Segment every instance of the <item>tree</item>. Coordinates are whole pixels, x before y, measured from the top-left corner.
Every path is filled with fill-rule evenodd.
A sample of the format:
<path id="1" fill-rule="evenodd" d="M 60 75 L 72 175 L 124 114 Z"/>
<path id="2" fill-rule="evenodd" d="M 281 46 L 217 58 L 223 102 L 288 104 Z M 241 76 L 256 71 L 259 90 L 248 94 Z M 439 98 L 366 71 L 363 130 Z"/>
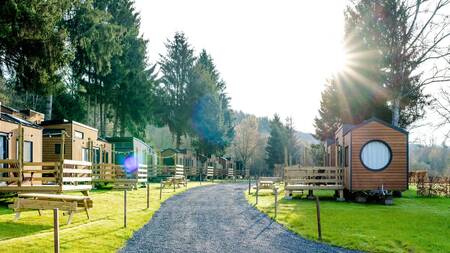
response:
<path id="1" fill-rule="evenodd" d="M 399 0 L 391 0 L 375 1 L 361 0 L 352 8 L 346 10 L 347 22 L 351 24 L 353 34 L 366 44 L 370 51 L 378 52 L 381 63 L 379 71 L 382 81 L 378 86 L 384 88 L 387 102 L 392 113 L 392 125 L 406 127 L 423 116 L 424 107 L 429 104 L 429 97 L 423 93 L 423 89 L 426 85 L 450 80 L 450 72 L 446 66 L 446 62 L 450 61 L 450 48 L 446 45 L 450 43 L 450 18 L 445 12 L 450 6 L 450 1 L 446 0 L 433 1 L 419 0 L 415 1 Z"/>
<path id="2" fill-rule="evenodd" d="M 29 1 L 21 0 L 9 0 L 1 2 L 0 11 L 0 62 L 0 75 L 3 77 L 5 72 L 14 84 L 14 88 L 21 92 L 31 92 L 39 96 L 47 96 L 46 116 L 51 118 L 52 110 L 52 97 L 53 93 L 61 84 L 61 69 L 66 64 L 69 59 L 70 54 L 66 46 L 67 32 L 62 20 L 69 17 L 69 13 L 77 1 L 71 0 L 55 0 L 45 1 L 33 0 Z M 26 105 L 36 109 L 38 103 Z"/>
<path id="3" fill-rule="evenodd" d="M 312 160 L 314 166 L 322 166 L 324 165 L 324 161 L 325 151 L 324 146 L 321 144 L 313 144 L 310 146 L 310 150 L 309 150 L 311 154 Z"/>
<path id="4" fill-rule="evenodd" d="M 212 58 L 205 50 L 202 50 L 195 65 L 193 74 L 192 85 L 188 86 L 187 94 L 189 107 L 192 108 L 191 114 L 191 134 L 194 138 L 194 145 L 199 153 L 210 156 L 212 154 L 223 155 L 226 148 L 230 143 L 234 133 L 231 110 L 230 110 L 228 102 L 229 99 L 225 93 L 225 82 L 220 78 L 220 74 L 216 68 Z"/>
<path id="5" fill-rule="evenodd" d="M 235 128 L 235 135 L 232 147 L 235 155 L 236 159 L 242 161 L 244 167 L 247 171 L 249 177 L 249 172 L 248 167 L 249 161 L 254 157 L 256 149 L 257 149 L 258 141 L 260 138 L 258 130 L 258 123 L 256 117 L 252 116 L 243 119 Z"/>
<path id="6" fill-rule="evenodd" d="M 107 81 L 107 75 L 111 73 L 112 69 L 112 58 L 122 54 L 122 46 L 120 42 L 125 30 L 120 24 L 115 24 L 113 17 L 110 12 L 113 8 L 107 8 L 109 2 L 98 0 L 96 1 L 86 1 L 73 10 L 73 17 L 65 22 L 70 35 L 70 45 L 74 53 L 74 58 L 70 63 L 70 67 L 72 78 L 69 80 L 75 83 L 70 85 L 79 93 L 83 94 L 87 100 L 87 110 L 88 114 L 87 123 L 95 127 L 100 128 L 100 133 L 104 136 L 105 114 L 108 99 L 106 94 L 110 94 L 112 83 Z"/>
<path id="7" fill-rule="evenodd" d="M 438 128 L 448 129 L 446 135 L 445 133 L 446 139 L 450 138 L 450 93 L 449 91 L 442 88 L 439 93 L 440 93 L 440 97 L 434 101 L 433 108 L 439 117 L 440 118 L 436 125 L 437 129 Z M 445 139 L 444 142 L 445 144 Z"/>
<path id="8" fill-rule="evenodd" d="M 286 126 L 285 124 L 286 134 L 286 143 L 287 159 L 288 165 L 299 164 L 300 162 L 300 144 L 299 139 L 296 132 L 294 128 L 293 121 L 291 117 L 286 118 Z"/>
<path id="9" fill-rule="evenodd" d="M 177 32 L 172 41 L 168 40 L 166 44 L 167 52 L 165 56 L 161 54 L 161 59 L 159 62 L 163 76 L 161 82 L 162 96 L 163 94 L 161 114 L 162 120 L 167 125 L 176 138 L 176 145 L 178 148 L 181 144 L 181 137 L 187 134 L 189 127 L 188 125 L 190 109 L 187 104 L 187 96 L 186 96 L 188 88 L 192 83 L 193 71 L 195 60 L 193 50 L 189 44 L 186 37 L 183 33 Z"/>
<path id="10" fill-rule="evenodd" d="M 271 129 L 269 138 L 267 142 L 266 151 L 267 155 L 266 162 L 270 170 L 272 170 L 275 164 L 285 164 L 285 154 L 287 148 L 286 143 L 286 132 L 284 127 L 281 121 L 279 115 L 275 114 L 273 119 L 270 124 Z"/>

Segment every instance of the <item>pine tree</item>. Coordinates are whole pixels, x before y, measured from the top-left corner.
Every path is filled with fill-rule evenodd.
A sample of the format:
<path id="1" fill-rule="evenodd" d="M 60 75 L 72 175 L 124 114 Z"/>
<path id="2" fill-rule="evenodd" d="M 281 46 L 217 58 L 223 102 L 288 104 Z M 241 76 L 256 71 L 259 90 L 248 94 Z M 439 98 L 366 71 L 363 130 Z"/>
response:
<path id="1" fill-rule="evenodd" d="M 177 32 L 172 41 L 168 40 L 166 44 L 167 52 L 165 56 L 161 54 L 161 59 L 159 62 L 163 76 L 161 82 L 163 99 L 159 100 L 164 104 L 161 104 L 160 115 L 164 123 L 167 124 L 171 132 L 175 135 L 177 148 L 181 145 L 181 137 L 186 135 L 189 130 L 189 113 L 191 109 L 186 102 L 188 101 L 187 94 L 188 86 L 192 85 L 193 72 L 195 60 L 196 60 L 191 46 L 188 42 L 186 37 L 183 33 Z"/>
<path id="2" fill-rule="evenodd" d="M 266 162 L 270 170 L 272 170 L 275 164 L 284 164 L 285 162 L 286 138 L 286 134 L 285 129 L 279 117 L 276 113 L 273 120 L 270 123 L 271 129 L 266 148 L 267 157 Z"/>

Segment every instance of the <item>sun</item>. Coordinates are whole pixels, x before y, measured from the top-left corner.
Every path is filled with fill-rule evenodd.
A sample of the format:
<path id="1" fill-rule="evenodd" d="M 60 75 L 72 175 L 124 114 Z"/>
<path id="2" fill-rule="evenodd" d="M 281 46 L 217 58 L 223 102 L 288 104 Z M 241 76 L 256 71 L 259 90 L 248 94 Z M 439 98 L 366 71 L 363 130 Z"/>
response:
<path id="1" fill-rule="evenodd" d="M 344 71 L 348 65 L 348 55 L 346 51 L 343 46 L 339 46 L 334 50 L 333 51 L 328 60 L 327 65 L 327 69 L 330 74 L 335 74 L 340 73 Z"/>

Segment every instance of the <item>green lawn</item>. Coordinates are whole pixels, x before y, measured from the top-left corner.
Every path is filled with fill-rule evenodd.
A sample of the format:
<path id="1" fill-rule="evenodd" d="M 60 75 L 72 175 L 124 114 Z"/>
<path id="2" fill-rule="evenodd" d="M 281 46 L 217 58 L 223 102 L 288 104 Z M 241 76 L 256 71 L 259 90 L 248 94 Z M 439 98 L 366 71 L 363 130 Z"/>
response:
<path id="1" fill-rule="evenodd" d="M 316 193 L 323 199 L 320 201 L 321 209 L 322 232 L 323 242 L 352 249 L 357 249 L 372 252 L 450 252 L 450 198 L 428 198 L 416 197 L 415 192 L 410 190 L 404 193 L 402 198 L 394 198 L 394 205 L 388 206 L 377 204 L 363 204 L 344 202 L 337 202 L 329 197 L 334 193 L 323 191 Z M 284 191 L 279 196 L 280 201 L 276 221 L 282 224 L 292 231 L 310 239 L 317 240 L 316 201 L 296 198 L 289 200 L 283 199 Z M 273 218 L 274 212 L 274 197 L 269 190 L 263 190 L 261 194 L 257 208 Z M 249 197 L 246 191 L 246 197 L 251 204 L 255 203 L 254 189 Z"/>
<path id="2" fill-rule="evenodd" d="M 150 209 L 146 209 L 146 189 L 142 188 L 136 191 L 129 191 L 127 195 L 128 208 L 127 215 L 128 224 L 127 228 L 123 228 L 123 191 L 92 191 L 90 195 L 94 201 L 94 208 L 90 209 L 91 220 L 87 220 L 85 213 L 79 213 L 75 215 L 70 225 L 66 225 L 67 216 L 60 216 L 60 243 L 62 252 L 114 252 L 123 246 L 133 233 L 147 223 L 160 206 L 159 193 L 159 184 L 151 184 L 151 198 Z M 52 211 L 44 211 L 42 216 L 38 216 L 37 211 L 23 212 L 19 221 L 14 222 L 14 213 L 3 205 L 0 209 L 0 252 L 53 252 L 53 230 Z M 164 189 L 162 202 L 177 193 L 179 193 L 186 190 L 182 188 L 173 193 L 173 189 Z M 188 184 L 189 188 L 198 186 L 200 183 L 193 182 Z"/>

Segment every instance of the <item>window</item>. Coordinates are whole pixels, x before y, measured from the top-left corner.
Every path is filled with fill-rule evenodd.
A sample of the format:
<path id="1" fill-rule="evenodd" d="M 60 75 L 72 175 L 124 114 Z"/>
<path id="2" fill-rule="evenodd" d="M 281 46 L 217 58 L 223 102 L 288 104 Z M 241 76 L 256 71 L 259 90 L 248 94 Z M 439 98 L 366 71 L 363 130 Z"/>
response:
<path id="1" fill-rule="evenodd" d="M 61 154 L 61 144 L 55 144 L 55 154 Z"/>
<path id="2" fill-rule="evenodd" d="M 82 161 L 89 161 L 89 149 L 85 148 L 82 148 Z"/>
<path id="3" fill-rule="evenodd" d="M 75 131 L 74 133 L 74 137 L 78 139 L 84 139 L 84 133 L 79 131 Z"/>
<path id="4" fill-rule="evenodd" d="M 25 141 L 24 144 L 24 152 L 23 156 L 24 162 L 32 162 L 33 160 L 33 143 L 30 141 Z"/>
<path id="5" fill-rule="evenodd" d="M 344 160 L 345 158 L 344 162 L 344 166 L 347 167 L 349 166 L 349 148 L 350 147 L 346 146 L 344 152 L 344 157 L 345 155 Z"/>
<path id="6" fill-rule="evenodd" d="M 95 164 L 99 164 L 100 162 L 100 149 L 98 148 L 94 148 L 93 151 L 93 161 Z"/>
<path id="7" fill-rule="evenodd" d="M 392 158 L 392 153 L 391 149 L 388 144 L 382 141 L 377 140 L 373 140 L 366 143 L 362 148 L 360 156 L 362 164 L 368 169 L 377 171 L 385 169 L 390 163 Z"/>
<path id="8" fill-rule="evenodd" d="M 8 140 L 6 135 L 0 134 L 0 159 L 7 159 L 8 157 Z M 5 164 L 0 164 L 0 168 L 6 168 L 7 165 Z M 0 177 L 6 175 L 7 175 L 7 173 L 0 173 Z"/>
<path id="9" fill-rule="evenodd" d="M 2 134 L 0 136 L 0 159 L 7 159 L 8 157 L 8 143 L 7 136 Z"/>

